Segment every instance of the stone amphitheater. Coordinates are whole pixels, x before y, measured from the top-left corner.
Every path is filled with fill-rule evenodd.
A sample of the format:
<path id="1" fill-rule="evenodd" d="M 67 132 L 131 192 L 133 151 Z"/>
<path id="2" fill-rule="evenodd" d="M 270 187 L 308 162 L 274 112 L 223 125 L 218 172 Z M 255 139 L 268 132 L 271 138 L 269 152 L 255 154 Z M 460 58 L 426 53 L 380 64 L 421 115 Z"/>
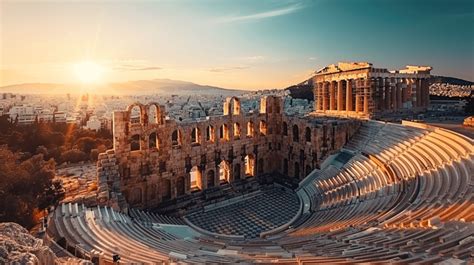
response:
<path id="1" fill-rule="evenodd" d="M 239 98 L 229 98 L 224 105 L 224 115 L 190 123 L 168 120 L 163 107 L 155 104 L 130 106 L 127 110 L 114 113 L 114 149 L 100 155 L 98 165 L 98 196 L 96 205 L 69 203 L 61 204 L 49 219 L 47 236 L 69 253 L 97 264 L 141 264 L 182 263 L 261 263 L 318 264 L 332 263 L 465 264 L 474 262 L 474 141 L 466 136 L 444 129 L 407 121 L 397 124 L 369 120 L 334 118 L 313 114 L 302 117 L 284 115 L 281 98 L 267 97 L 262 99 L 259 113 L 241 113 Z"/>

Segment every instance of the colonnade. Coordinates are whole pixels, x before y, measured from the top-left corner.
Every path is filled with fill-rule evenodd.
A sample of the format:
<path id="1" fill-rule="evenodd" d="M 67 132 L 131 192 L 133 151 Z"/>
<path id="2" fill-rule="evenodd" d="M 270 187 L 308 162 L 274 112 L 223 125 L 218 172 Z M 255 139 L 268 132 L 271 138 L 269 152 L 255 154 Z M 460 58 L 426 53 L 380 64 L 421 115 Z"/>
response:
<path id="1" fill-rule="evenodd" d="M 374 112 L 395 111 L 406 109 L 418 109 L 427 108 L 429 104 L 429 86 L 428 79 L 420 78 L 376 77 L 376 78 L 343 79 L 332 81 L 324 81 L 315 83 L 315 108 L 317 112 L 341 112 L 346 113 L 353 112 L 365 115 L 373 114 Z"/>

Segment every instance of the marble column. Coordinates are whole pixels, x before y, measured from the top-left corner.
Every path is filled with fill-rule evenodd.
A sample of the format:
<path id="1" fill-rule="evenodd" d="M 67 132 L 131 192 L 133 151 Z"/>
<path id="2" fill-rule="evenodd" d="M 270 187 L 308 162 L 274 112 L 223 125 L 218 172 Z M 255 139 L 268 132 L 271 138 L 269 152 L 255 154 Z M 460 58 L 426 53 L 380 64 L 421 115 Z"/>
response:
<path id="1" fill-rule="evenodd" d="M 330 101 L 329 106 L 331 111 L 336 110 L 336 83 L 335 81 L 331 81 L 330 84 Z"/>
<path id="2" fill-rule="evenodd" d="M 417 108 L 422 107 L 421 102 L 422 98 L 421 87 L 421 79 L 416 79 L 416 106 Z"/>
<path id="3" fill-rule="evenodd" d="M 352 95 L 352 85 L 351 80 L 346 80 L 346 111 L 352 111 L 353 108 L 352 103 L 353 100 Z"/>
<path id="4" fill-rule="evenodd" d="M 322 111 L 324 111 L 328 110 L 328 106 L 329 100 L 328 95 L 329 97 L 328 89 L 329 91 L 329 83 L 327 82 L 323 82 L 322 91 L 323 91 L 322 94 Z"/>
<path id="5" fill-rule="evenodd" d="M 343 111 L 343 82 L 344 81 L 340 80 L 337 83 L 337 111 Z"/>
<path id="6" fill-rule="evenodd" d="M 355 89 L 356 93 L 355 97 L 355 111 L 357 112 L 361 112 L 362 110 L 362 96 L 360 83 L 362 82 L 360 80 L 356 80 L 356 85 Z"/>
<path id="7" fill-rule="evenodd" d="M 396 110 L 397 101 L 396 94 L 397 96 L 396 89 L 395 79 L 391 79 L 390 82 L 391 99 L 391 103 L 390 110 Z"/>
<path id="8" fill-rule="evenodd" d="M 384 78 L 384 83 L 385 91 L 384 95 L 385 99 L 385 111 L 390 110 L 391 104 L 391 100 L 390 83 L 390 79 L 388 78 Z"/>

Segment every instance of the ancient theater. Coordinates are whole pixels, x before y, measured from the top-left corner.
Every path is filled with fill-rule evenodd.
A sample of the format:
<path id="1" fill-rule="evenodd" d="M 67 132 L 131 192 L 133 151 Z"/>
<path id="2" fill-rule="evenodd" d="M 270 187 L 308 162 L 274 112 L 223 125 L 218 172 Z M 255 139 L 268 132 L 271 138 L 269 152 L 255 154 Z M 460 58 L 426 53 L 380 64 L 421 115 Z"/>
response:
<path id="1" fill-rule="evenodd" d="M 97 166 L 97 202 L 92 205 L 76 203 L 61 204 L 49 220 L 47 234 L 61 247 L 73 255 L 100 264 L 140 264 L 185 263 L 246 263 L 323 264 L 329 263 L 462 264 L 473 262 L 474 238 L 474 141 L 468 137 L 453 131 L 407 120 L 397 123 L 383 122 L 376 119 L 385 115 L 424 112 L 429 105 L 428 81 L 431 66 L 408 66 L 404 69 L 390 71 L 365 62 L 352 62 L 330 65 L 316 72 L 311 80 L 315 98 L 314 111 L 307 115 L 290 115 L 285 113 L 283 99 L 275 96 L 262 97 L 257 112 L 243 112 L 239 97 L 228 97 L 223 105 L 223 115 L 190 121 L 168 119 L 164 106 L 154 103 L 137 103 L 113 114 L 113 148 L 99 155 Z"/>

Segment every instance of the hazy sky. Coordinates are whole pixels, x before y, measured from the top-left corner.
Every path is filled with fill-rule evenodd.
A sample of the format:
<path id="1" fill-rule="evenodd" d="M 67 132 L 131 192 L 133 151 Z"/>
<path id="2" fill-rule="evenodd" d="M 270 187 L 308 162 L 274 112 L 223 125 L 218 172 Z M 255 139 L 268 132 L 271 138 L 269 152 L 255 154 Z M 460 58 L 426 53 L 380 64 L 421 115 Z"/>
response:
<path id="1" fill-rule="evenodd" d="M 71 65 L 86 60 L 98 62 L 106 69 L 103 78 L 104 82 L 124 81 L 141 79 L 168 78 L 224 87 L 249 89 L 280 88 L 305 80 L 314 70 L 339 61 L 368 61 L 379 67 L 394 69 L 401 68 L 407 64 L 432 65 L 434 74 L 458 77 L 474 81 L 474 1 L 443 0 L 328 0 L 306 1 L 210 0 L 154 1 L 30 1 L 0 1 L 0 85 L 31 82 L 78 82 Z"/>

